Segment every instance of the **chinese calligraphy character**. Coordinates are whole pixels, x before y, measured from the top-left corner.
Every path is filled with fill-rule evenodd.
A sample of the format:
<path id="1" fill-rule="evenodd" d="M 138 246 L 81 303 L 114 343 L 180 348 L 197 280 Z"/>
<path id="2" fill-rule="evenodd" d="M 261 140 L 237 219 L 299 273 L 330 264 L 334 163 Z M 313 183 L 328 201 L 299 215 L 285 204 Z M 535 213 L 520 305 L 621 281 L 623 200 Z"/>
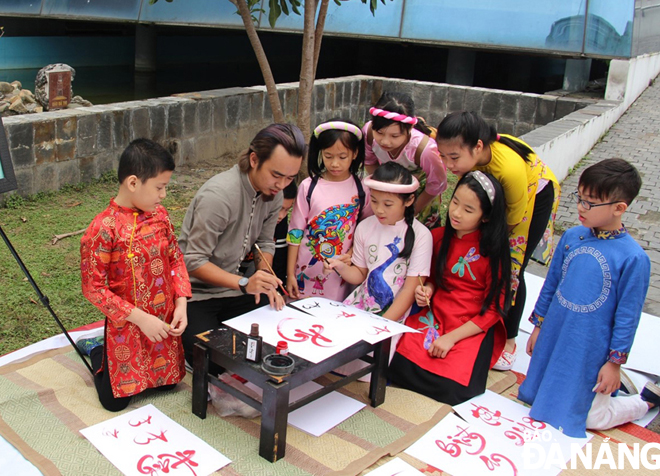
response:
<path id="1" fill-rule="evenodd" d="M 103 431 L 103 435 L 106 436 L 110 436 L 115 438 L 118 439 L 118 430 L 116 429 L 112 430 L 114 431 L 107 430 Z"/>
<path id="2" fill-rule="evenodd" d="M 283 329 L 288 321 L 299 320 L 292 318 L 285 318 L 277 325 L 277 331 L 281 338 L 291 342 L 304 342 L 311 339 L 311 343 L 319 347 L 331 347 L 334 345 L 332 340 L 322 335 L 324 329 L 323 325 L 315 324 L 310 327 L 308 331 L 304 331 L 300 329 L 294 329 L 295 332 L 292 337 L 288 337 L 284 334 Z M 324 345 L 319 342 L 324 342 L 331 345 Z"/>
<path id="3" fill-rule="evenodd" d="M 453 436 L 449 435 L 448 436 L 451 440 L 451 442 L 447 444 L 441 440 L 436 440 L 436 445 L 443 451 L 453 457 L 458 457 L 461 453 L 461 444 L 467 448 L 472 448 L 475 441 L 477 441 L 479 445 L 477 451 L 471 452 L 466 450 L 466 453 L 472 455 L 477 455 L 482 452 L 486 445 L 486 441 L 483 436 L 475 432 L 468 432 L 466 428 L 456 427 L 462 431 Z"/>
<path id="4" fill-rule="evenodd" d="M 373 330 L 376 332 L 368 332 L 368 334 L 373 335 L 378 335 L 384 332 L 390 333 L 391 331 L 386 327 L 388 326 L 383 326 L 383 328 L 377 327 L 378 326 L 373 326 Z"/>
<path id="5" fill-rule="evenodd" d="M 188 468 L 194 476 L 197 476 L 193 468 L 200 465 L 192 460 L 195 454 L 195 450 L 186 450 L 182 452 L 177 452 L 174 454 L 161 454 L 157 456 L 158 460 L 147 465 L 147 460 L 154 460 L 155 458 L 149 454 L 144 456 L 137 462 L 137 469 L 139 473 L 153 476 L 157 476 L 161 470 L 164 473 L 169 473 L 171 469 L 176 469 L 181 466 Z"/>
<path id="6" fill-rule="evenodd" d="M 138 441 L 138 437 L 134 438 L 134 442 L 139 445 L 146 445 L 155 440 L 158 439 L 164 442 L 168 442 L 167 438 L 165 436 L 165 432 L 168 430 L 163 430 L 165 431 L 161 431 L 159 435 L 158 435 L 151 433 L 147 433 L 147 435 L 146 440 Z"/>
<path id="7" fill-rule="evenodd" d="M 136 423 L 129 421 L 129 425 L 133 427 L 138 427 L 142 425 L 143 424 L 151 424 L 151 416 L 148 416 L 145 420 L 141 421 L 139 421 Z"/>
<path id="8" fill-rule="evenodd" d="M 476 408 L 472 412 L 472 416 L 480 419 L 485 423 L 492 426 L 498 426 L 502 424 L 501 419 L 513 422 L 513 420 L 503 417 L 501 411 L 498 410 L 494 412 L 486 407 L 480 405 L 478 406 L 473 403 L 471 405 Z"/>

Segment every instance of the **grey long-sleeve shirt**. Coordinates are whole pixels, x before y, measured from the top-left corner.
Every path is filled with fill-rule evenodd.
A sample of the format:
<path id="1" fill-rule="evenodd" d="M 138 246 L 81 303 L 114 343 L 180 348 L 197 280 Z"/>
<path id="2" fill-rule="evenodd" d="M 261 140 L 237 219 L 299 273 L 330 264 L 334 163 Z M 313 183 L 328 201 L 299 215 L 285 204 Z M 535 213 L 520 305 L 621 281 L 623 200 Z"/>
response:
<path id="1" fill-rule="evenodd" d="M 240 275 L 239 265 L 256 242 L 263 252 L 274 254 L 275 248 L 273 238 L 279 211 L 282 205 L 282 194 L 278 194 L 272 201 L 264 202 L 262 194 L 257 193 L 250 182 L 248 177 L 236 166 L 211 178 L 198 190 L 189 207 L 183 220 L 179 242 L 188 271 L 191 272 L 209 262 L 232 274 Z M 193 301 L 242 295 L 240 290 L 213 286 L 198 279 L 191 277 Z"/>

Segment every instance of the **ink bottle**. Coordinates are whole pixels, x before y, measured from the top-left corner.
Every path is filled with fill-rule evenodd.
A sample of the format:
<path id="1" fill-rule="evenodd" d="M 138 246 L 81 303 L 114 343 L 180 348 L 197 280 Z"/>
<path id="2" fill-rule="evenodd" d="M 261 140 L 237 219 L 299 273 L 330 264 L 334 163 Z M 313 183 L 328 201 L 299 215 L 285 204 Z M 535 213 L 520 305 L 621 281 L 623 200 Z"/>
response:
<path id="1" fill-rule="evenodd" d="M 254 322 L 251 326 L 251 333 L 247 336 L 246 355 L 246 360 L 253 362 L 260 362 L 262 358 L 262 338 L 259 334 L 259 324 Z"/>
<path id="2" fill-rule="evenodd" d="M 288 347 L 288 343 L 285 341 L 278 341 L 276 349 L 276 353 L 282 355 L 288 355 L 289 351 Z"/>

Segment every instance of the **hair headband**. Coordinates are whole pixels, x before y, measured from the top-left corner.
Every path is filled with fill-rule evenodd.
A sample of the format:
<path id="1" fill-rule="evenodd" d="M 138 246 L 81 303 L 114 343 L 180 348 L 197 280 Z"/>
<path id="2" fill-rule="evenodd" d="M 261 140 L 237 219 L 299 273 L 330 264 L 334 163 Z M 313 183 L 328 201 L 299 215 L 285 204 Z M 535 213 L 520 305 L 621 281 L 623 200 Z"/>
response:
<path id="1" fill-rule="evenodd" d="M 364 178 L 364 185 L 371 189 L 386 192 L 400 194 L 406 194 L 415 192 L 419 187 L 419 182 L 416 177 L 412 177 L 413 181 L 412 184 L 400 184 L 384 182 L 372 179 L 373 174 Z"/>
<path id="2" fill-rule="evenodd" d="M 486 193 L 492 206 L 495 198 L 495 188 L 491 180 L 482 172 L 477 170 L 469 172 L 466 176 L 475 178 L 484 190 Z"/>
<path id="3" fill-rule="evenodd" d="M 319 125 L 314 129 L 313 133 L 316 138 L 323 132 L 330 130 L 340 130 L 349 132 L 353 134 L 360 140 L 364 137 L 360 128 L 352 124 L 346 122 L 340 121 L 329 121 L 331 122 L 326 122 Z"/>
<path id="4" fill-rule="evenodd" d="M 413 125 L 417 124 L 418 120 L 416 117 L 407 116 L 407 115 L 388 111 L 374 107 L 369 108 L 369 113 L 373 116 L 378 116 L 383 117 L 387 119 L 395 121 Z"/>

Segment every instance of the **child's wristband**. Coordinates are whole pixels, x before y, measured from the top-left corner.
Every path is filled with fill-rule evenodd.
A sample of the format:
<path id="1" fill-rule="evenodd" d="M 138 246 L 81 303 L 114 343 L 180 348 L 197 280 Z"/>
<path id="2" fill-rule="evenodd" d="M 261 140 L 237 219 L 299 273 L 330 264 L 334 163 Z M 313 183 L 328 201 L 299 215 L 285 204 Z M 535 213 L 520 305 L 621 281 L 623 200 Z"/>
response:
<path id="1" fill-rule="evenodd" d="M 529 321 L 536 327 L 541 328 L 544 320 L 544 317 L 536 313 L 537 312 L 532 312 L 532 313 L 529 318 Z"/>

